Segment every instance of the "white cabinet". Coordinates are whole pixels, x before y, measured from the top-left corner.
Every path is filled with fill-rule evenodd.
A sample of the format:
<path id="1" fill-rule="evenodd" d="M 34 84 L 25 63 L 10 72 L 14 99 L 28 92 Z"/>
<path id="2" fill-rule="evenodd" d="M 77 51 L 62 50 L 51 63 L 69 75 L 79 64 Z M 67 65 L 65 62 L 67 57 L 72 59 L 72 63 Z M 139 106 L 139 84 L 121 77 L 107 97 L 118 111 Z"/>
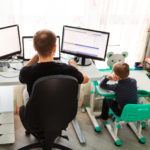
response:
<path id="1" fill-rule="evenodd" d="M 14 124 L 14 119 L 13 102 L 13 86 L 0 86 L 0 144 L 5 144 L 14 143 L 15 141 Z"/>

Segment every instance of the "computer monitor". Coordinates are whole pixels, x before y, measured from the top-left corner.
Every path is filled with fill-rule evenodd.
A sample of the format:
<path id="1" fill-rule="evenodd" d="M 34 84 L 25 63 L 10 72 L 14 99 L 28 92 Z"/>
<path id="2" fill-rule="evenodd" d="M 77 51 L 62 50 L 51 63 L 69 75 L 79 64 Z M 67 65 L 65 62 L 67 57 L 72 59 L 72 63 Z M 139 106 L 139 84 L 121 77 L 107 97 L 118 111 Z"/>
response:
<path id="1" fill-rule="evenodd" d="M 33 36 L 24 36 L 22 37 L 23 49 L 23 59 L 25 60 L 29 60 L 37 53 L 33 46 Z M 56 43 L 56 52 L 54 58 L 55 60 L 60 59 L 60 38 L 61 37 L 57 36 Z"/>
<path id="2" fill-rule="evenodd" d="M 0 28 L 0 59 L 7 58 L 8 58 L 13 55 L 21 53 L 21 48 L 20 37 L 19 26 L 17 25 L 11 25 L 13 26 L 8 26 Z"/>
<path id="3" fill-rule="evenodd" d="M 69 54 L 73 54 L 73 55 L 81 57 L 81 61 L 80 65 L 89 65 L 91 64 L 86 61 L 86 58 L 88 58 L 100 60 L 105 60 L 108 43 L 109 38 L 109 34 L 108 32 L 92 30 L 83 28 L 76 27 L 70 26 L 64 26 L 63 28 L 62 39 L 61 52 Z"/>

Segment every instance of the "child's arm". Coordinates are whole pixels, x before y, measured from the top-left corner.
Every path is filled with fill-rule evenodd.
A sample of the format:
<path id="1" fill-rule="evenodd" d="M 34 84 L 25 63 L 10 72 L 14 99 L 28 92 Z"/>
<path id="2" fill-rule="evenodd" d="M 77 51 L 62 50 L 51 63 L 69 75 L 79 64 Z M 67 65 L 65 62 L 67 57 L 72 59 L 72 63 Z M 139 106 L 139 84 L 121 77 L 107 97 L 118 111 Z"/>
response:
<path id="1" fill-rule="evenodd" d="M 102 88 L 107 90 L 116 91 L 116 88 L 117 84 L 108 84 L 106 83 L 110 80 L 115 80 L 116 82 L 117 78 L 117 77 L 112 74 L 110 75 L 105 76 L 105 78 L 101 81 L 100 86 Z"/>

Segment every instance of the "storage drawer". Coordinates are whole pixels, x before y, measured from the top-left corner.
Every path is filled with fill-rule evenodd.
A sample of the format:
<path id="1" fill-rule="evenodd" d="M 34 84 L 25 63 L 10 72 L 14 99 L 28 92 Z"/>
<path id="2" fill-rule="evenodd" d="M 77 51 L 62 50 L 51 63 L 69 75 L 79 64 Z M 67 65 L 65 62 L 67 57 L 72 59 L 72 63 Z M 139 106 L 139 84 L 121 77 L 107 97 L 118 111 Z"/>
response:
<path id="1" fill-rule="evenodd" d="M 3 112 L 5 113 L 0 113 L 0 124 L 7 123 L 14 123 L 14 116 L 13 112 Z"/>
<path id="2" fill-rule="evenodd" d="M 14 124 L 0 124 L 0 134 L 14 134 Z"/>
<path id="3" fill-rule="evenodd" d="M 14 143 L 15 142 L 15 138 L 14 134 L 3 134 L 5 135 L 0 135 L 0 144 L 5 144 Z"/>

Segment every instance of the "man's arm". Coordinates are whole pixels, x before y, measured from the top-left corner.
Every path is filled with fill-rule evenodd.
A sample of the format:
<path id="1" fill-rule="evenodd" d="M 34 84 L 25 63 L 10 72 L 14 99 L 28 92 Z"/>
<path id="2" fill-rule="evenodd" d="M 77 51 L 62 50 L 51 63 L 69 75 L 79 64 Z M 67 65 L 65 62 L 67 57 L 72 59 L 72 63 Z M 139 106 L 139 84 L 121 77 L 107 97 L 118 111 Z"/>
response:
<path id="1" fill-rule="evenodd" d="M 39 56 L 37 55 L 35 55 L 31 58 L 33 59 L 31 59 L 27 62 L 26 66 L 30 66 L 37 63 L 39 60 Z"/>
<path id="2" fill-rule="evenodd" d="M 89 77 L 84 73 L 81 72 L 83 71 L 78 70 L 82 73 L 83 77 L 83 81 L 82 84 L 84 84 L 88 82 L 89 81 Z M 76 68 L 77 70 L 78 68 L 78 67 L 77 63 L 73 60 L 72 59 L 68 61 L 68 64 Z"/>

